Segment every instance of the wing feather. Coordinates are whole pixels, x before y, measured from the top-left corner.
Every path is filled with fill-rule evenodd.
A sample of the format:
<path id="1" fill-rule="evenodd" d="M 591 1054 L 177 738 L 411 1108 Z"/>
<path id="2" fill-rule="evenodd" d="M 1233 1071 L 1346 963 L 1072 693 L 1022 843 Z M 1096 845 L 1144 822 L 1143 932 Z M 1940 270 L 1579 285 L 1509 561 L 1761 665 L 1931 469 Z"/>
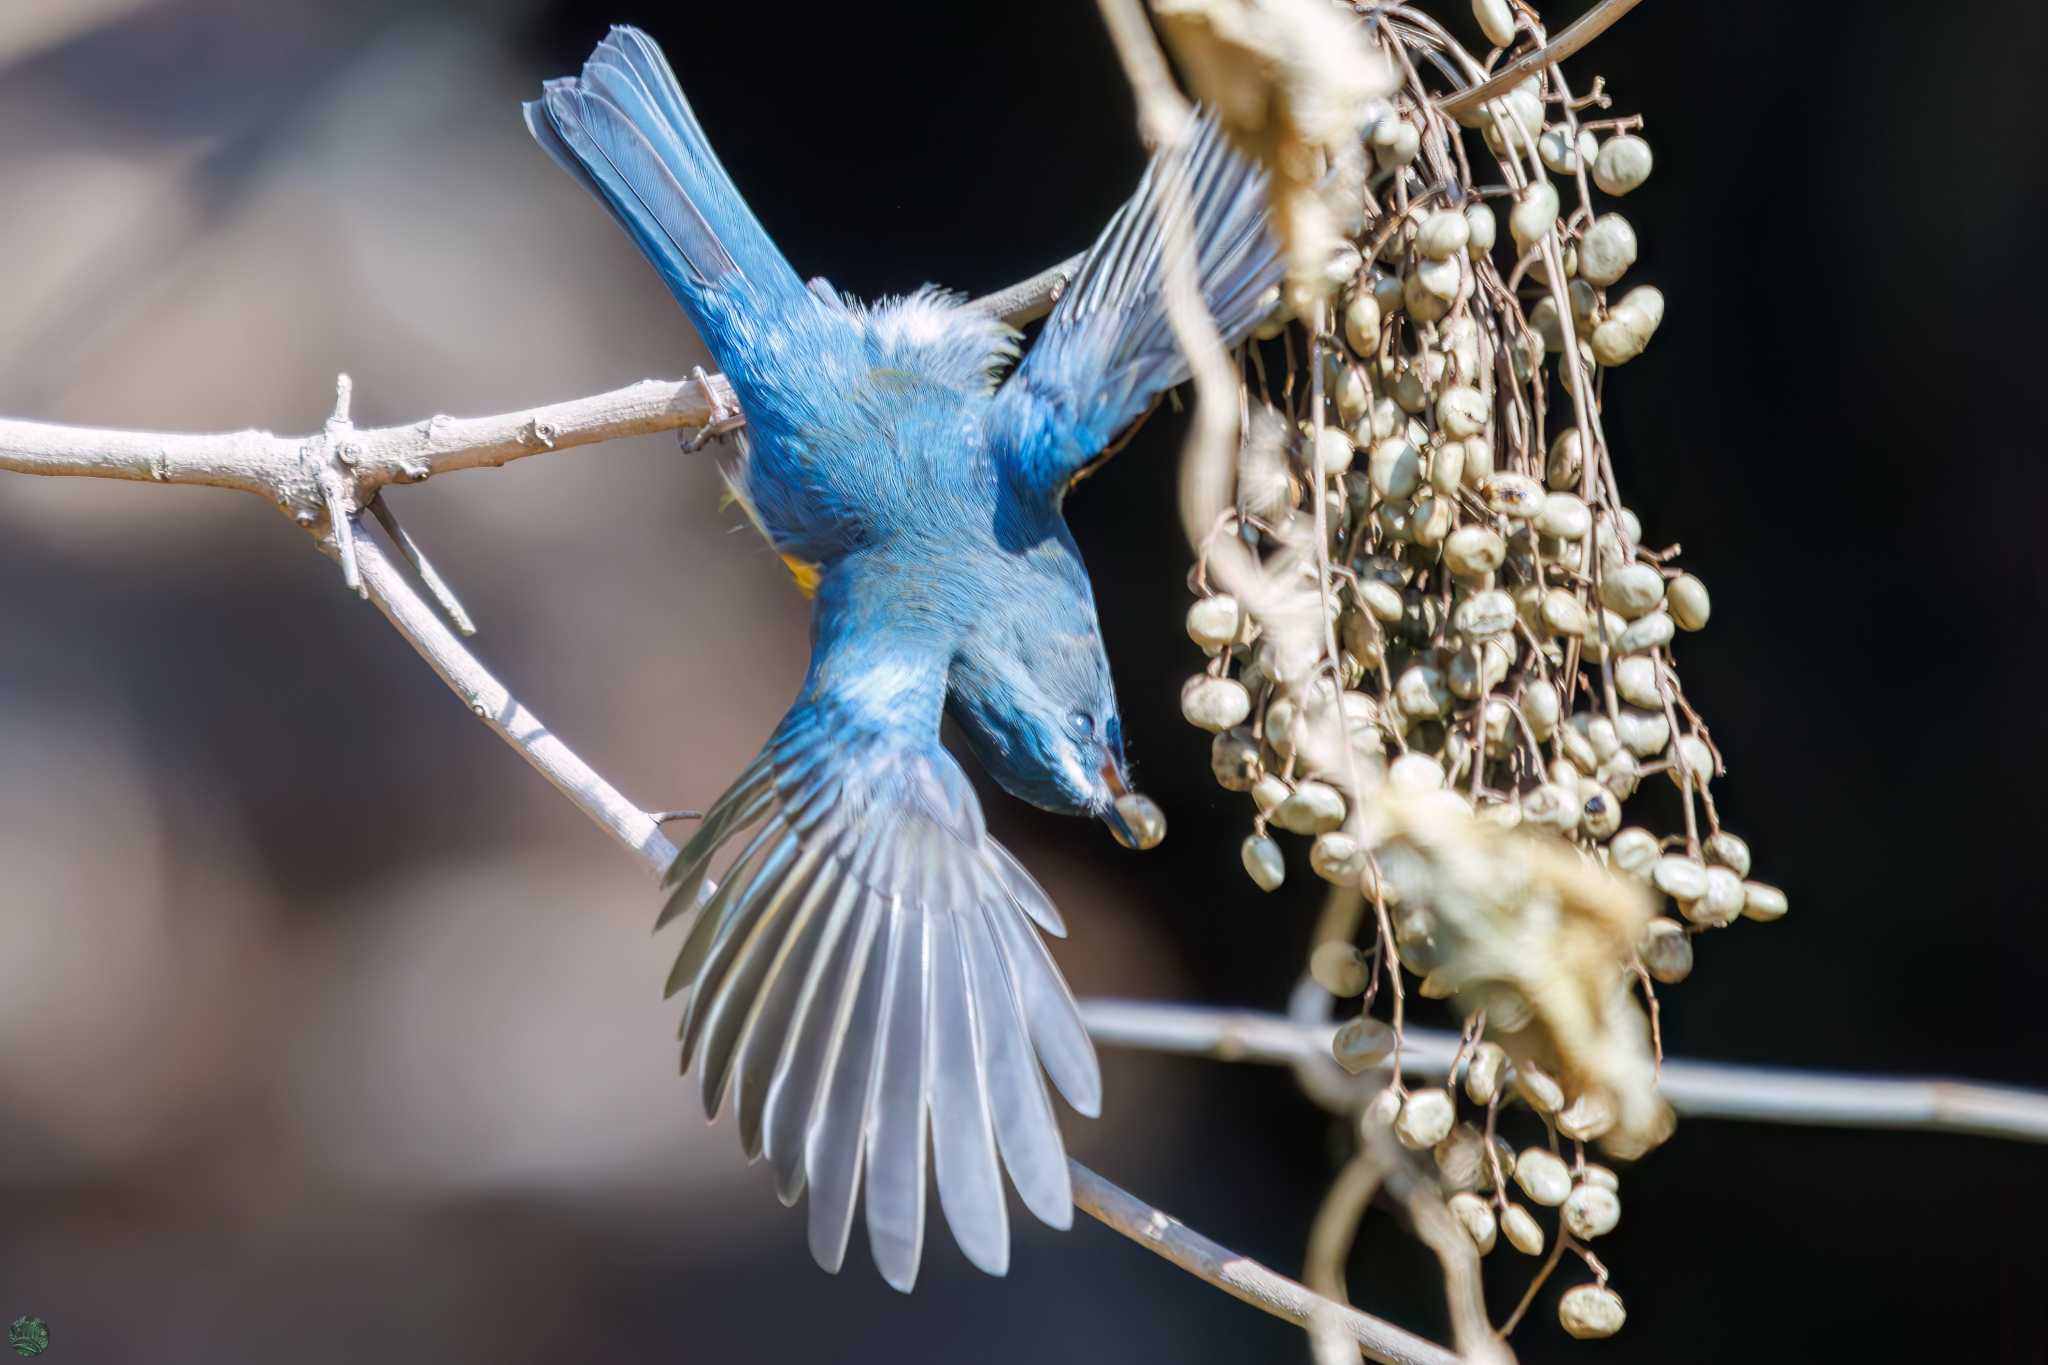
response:
<path id="1" fill-rule="evenodd" d="M 980 1017 L 965 939 L 977 913 L 930 915 L 932 1084 L 931 1105 L 933 1160 L 941 1207 L 965 1256 L 978 1267 L 993 1276 L 1006 1273 L 1008 1262 L 1008 1220 L 994 1134 Z"/>
<path id="2" fill-rule="evenodd" d="M 1267 228 L 1266 182 L 1262 170 L 1232 149 L 1218 122 L 1205 114 L 1181 155 L 1163 151 L 1150 163 L 1133 198 L 1112 218 L 1046 322 L 1044 330 L 990 406 L 987 419 L 991 443 L 1023 488 L 1055 500 L 1162 391 L 1186 380 L 1189 371 L 1176 343 L 1165 305 L 1165 257 L 1175 213 L 1187 211 L 1200 291 L 1227 344 L 1239 342 L 1263 316 L 1265 294 L 1280 278 L 1284 264 Z"/>
<path id="3" fill-rule="evenodd" d="M 930 1006 L 929 917 L 922 907 L 896 897 L 890 907 L 892 953 L 878 1067 L 866 1114 L 867 1163 L 866 1218 L 872 1255 L 886 1282 L 906 1293 L 913 1285 L 921 1255 L 925 1219 L 927 1110 L 929 1099 L 927 1044 Z"/>
<path id="4" fill-rule="evenodd" d="M 685 996 L 682 1036 L 685 1067 L 696 1066 L 707 1115 L 732 1096 L 747 1156 L 765 1155 L 784 1201 L 808 1195 L 811 1251 L 827 1269 L 839 1268 L 862 1197 L 872 1256 L 888 1283 L 908 1291 L 921 1265 L 929 1186 L 936 1182 L 942 1214 L 972 1263 L 1003 1274 L 1009 1259 L 1005 1169 L 1031 1212 L 1060 1227 L 1071 1222 L 1071 1189 L 1045 1076 L 1084 1114 L 1100 1108 L 1100 1073 L 1076 1006 L 1039 934 L 1063 929 L 1046 893 L 986 832 L 970 784 L 935 736 L 939 703 L 904 702 L 904 714 L 930 714 L 930 733 L 879 720 L 857 669 L 830 669 L 837 688 L 808 692 L 677 860 L 671 894 L 699 896 L 721 855 L 734 849 L 729 869 L 690 919 L 670 985 Z M 944 687 L 944 668 L 934 665 L 930 686 Z"/>

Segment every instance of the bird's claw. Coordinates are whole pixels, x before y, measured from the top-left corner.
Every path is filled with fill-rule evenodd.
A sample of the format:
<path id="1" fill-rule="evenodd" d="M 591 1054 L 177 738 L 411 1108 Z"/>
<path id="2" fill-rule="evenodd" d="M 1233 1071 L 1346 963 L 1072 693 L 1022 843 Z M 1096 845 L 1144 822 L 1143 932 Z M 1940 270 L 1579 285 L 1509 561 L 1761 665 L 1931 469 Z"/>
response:
<path id="1" fill-rule="evenodd" d="M 681 440 L 681 448 L 686 453 L 695 453 L 713 440 L 722 437 L 740 414 L 726 403 L 702 366 L 695 366 L 692 371 L 692 377 L 703 391 L 709 410 L 709 415 L 706 421 L 697 431 Z"/>

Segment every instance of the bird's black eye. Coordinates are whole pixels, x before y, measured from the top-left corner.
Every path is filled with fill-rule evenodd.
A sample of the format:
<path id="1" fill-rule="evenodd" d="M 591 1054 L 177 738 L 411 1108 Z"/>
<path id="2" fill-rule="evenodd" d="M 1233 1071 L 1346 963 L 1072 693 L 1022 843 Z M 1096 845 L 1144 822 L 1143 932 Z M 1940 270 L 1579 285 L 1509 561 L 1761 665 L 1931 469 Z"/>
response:
<path id="1" fill-rule="evenodd" d="M 1089 740 L 1095 737 L 1095 719 L 1092 714 L 1084 711 L 1070 712 L 1067 718 L 1068 730 L 1078 739 Z"/>

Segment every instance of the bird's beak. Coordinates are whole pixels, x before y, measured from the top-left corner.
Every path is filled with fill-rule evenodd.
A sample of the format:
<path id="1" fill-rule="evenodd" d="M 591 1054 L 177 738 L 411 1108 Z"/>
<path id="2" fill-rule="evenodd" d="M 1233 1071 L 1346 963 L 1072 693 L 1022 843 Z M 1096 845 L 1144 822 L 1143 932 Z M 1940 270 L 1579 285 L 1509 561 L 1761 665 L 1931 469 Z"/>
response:
<path id="1" fill-rule="evenodd" d="M 1114 755 L 1106 755 L 1101 775 L 1112 799 L 1099 813 L 1119 843 L 1133 849 L 1148 849 L 1157 845 L 1165 835 L 1165 818 L 1158 806 L 1148 798 L 1129 789 L 1120 764 Z"/>

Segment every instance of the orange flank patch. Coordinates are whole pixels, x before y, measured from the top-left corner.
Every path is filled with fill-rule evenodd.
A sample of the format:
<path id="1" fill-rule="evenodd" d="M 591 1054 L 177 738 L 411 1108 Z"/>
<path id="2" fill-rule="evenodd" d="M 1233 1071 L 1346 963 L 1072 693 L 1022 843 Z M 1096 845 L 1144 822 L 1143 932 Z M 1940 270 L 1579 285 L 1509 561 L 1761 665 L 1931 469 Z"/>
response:
<path id="1" fill-rule="evenodd" d="M 807 599 L 814 597 L 822 576 L 820 566 L 789 554 L 783 554 L 779 556 L 790 573 L 799 592 Z"/>

